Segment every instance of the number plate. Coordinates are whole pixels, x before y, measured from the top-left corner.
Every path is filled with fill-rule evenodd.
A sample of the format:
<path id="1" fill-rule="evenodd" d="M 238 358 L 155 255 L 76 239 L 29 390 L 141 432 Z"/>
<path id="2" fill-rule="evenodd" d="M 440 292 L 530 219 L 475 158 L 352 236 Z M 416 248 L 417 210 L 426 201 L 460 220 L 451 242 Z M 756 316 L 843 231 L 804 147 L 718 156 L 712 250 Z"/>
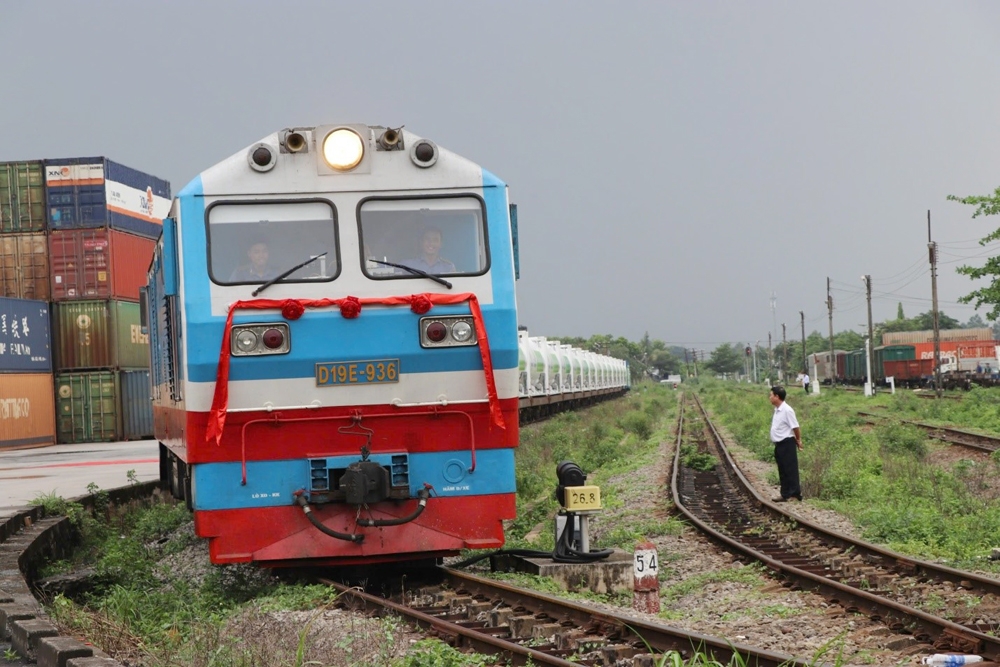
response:
<path id="1" fill-rule="evenodd" d="M 566 502 L 565 509 L 571 511 L 601 509 L 601 501 L 600 488 L 597 486 L 581 486 L 577 487 L 565 487 L 564 491 Z"/>
<path id="2" fill-rule="evenodd" d="M 316 364 L 316 386 L 340 386 L 368 384 L 394 383 L 399 381 L 399 359 L 394 359 L 336 362 L 324 362 Z"/>

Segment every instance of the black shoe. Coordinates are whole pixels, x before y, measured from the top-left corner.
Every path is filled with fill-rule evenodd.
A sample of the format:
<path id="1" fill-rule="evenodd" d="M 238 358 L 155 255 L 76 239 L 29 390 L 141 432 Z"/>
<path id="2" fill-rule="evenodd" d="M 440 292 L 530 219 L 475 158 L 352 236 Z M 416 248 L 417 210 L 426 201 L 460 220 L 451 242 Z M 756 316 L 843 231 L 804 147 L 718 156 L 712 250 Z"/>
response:
<path id="1" fill-rule="evenodd" d="M 779 503 L 783 502 L 787 502 L 788 499 L 784 497 L 778 496 L 780 497 L 776 497 L 772 498 L 772 502 Z"/>
<path id="2" fill-rule="evenodd" d="M 790 498 L 800 502 L 803 500 L 801 495 L 796 495 L 798 496 L 793 496 Z"/>

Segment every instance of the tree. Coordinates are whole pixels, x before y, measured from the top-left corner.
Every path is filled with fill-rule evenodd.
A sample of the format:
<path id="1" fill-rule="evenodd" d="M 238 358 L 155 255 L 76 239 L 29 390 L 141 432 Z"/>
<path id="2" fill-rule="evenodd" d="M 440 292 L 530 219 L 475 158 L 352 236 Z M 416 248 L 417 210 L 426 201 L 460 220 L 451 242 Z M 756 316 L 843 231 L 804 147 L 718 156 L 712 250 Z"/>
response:
<path id="1" fill-rule="evenodd" d="M 964 329 L 981 328 L 985 328 L 989 326 L 982 318 L 979 314 L 975 314 L 971 316 L 968 322 L 960 327 Z"/>
<path id="2" fill-rule="evenodd" d="M 983 305 L 991 306 L 986 318 L 990 320 L 1000 320 L 1000 257 L 989 257 L 983 266 L 979 267 L 964 265 L 957 268 L 959 274 L 966 275 L 972 280 L 988 279 L 990 283 L 968 294 L 959 298 L 961 303 L 973 303 L 977 309 Z M 950 194 L 946 199 L 975 207 L 972 218 L 1000 214 L 1000 187 L 998 187 L 991 195 L 959 197 Z M 1000 227 L 981 239 L 979 243 L 982 247 L 1000 238 Z"/>
<path id="3" fill-rule="evenodd" d="M 736 373 L 741 372 L 744 368 L 744 352 L 741 345 L 732 345 L 723 343 L 719 345 L 716 349 L 711 352 L 709 361 L 705 364 L 707 368 L 716 373 Z"/>
<path id="4" fill-rule="evenodd" d="M 897 315 L 897 320 L 904 320 L 905 318 L 903 307 L 901 302 L 898 302 Z"/>

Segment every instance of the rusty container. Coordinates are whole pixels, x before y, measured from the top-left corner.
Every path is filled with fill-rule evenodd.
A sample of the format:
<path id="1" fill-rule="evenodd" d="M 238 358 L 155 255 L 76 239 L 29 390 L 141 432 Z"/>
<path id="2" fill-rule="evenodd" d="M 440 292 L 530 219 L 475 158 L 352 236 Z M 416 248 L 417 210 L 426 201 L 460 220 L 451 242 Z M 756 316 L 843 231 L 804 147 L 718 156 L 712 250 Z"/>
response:
<path id="1" fill-rule="evenodd" d="M 50 300 L 49 267 L 49 256 L 47 238 L 44 233 L 29 233 L 25 234 L 0 234 L 0 296 L 45 301 Z"/>
<path id="2" fill-rule="evenodd" d="M 50 445 L 56 442 L 56 434 L 53 383 L 53 376 L 48 373 L 14 374 L 0 374 L 0 449 Z"/>
<path id="3" fill-rule="evenodd" d="M 45 230 L 47 223 L 47 214 L 44 169 L 42 161 L 29 161 L 25 162 L 0 162 L 0 233 L 15 233 Z"/>
<path id="4" fill-rule="evenodd" d="M 57 409 L 57 439 L 60 444 L 67 444 L 117 441 L 122 439 L 122 427 L 118 380 L 120 375 L 114 371 L 57 373 L 55 377 L 55 401 Z"/>
<path id="5" fill-rule="evenodd" d="M 52 332 L 56 371 L 102 369 L 149 368 L 149 335 L 141 333 L 139 304 L 117 300 L 71 301 L 52 303 Z"/>
<path id="6" fill-rule="evenodd" d="M 107 228 L 52 231 L 49 237 L 49 259 L 51 267 L 51 292 L 53 301 L 111 299 L 138 301 L 140 287 L 144 285 L 156 241 Z"/>
<path id="7" fill-rule="evenodd" d="M 953 329 L 939 330 L 939 341 L 991 341 L 995 337 L 992 328 L 985 328 Z M 933 330 L 922 330 L 920 331 L 892 332 L 883 334 L 882 339 L 883 345 L 927 343 L 933 342 Z"/>

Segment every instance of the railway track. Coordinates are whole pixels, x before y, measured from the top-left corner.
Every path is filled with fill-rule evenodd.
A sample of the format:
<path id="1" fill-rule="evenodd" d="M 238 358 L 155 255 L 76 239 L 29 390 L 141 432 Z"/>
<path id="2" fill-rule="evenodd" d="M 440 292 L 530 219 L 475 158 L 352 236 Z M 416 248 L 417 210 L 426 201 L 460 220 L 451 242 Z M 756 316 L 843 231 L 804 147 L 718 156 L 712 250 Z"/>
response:
<path id="1" fill-rule="evenodd" d="M 406 591 L 398 590 L 388 593 L 363 590 L 326 579 L 320 581 L 339 590 L 338 602 L 347 607 L 372 613 L 394 613 L 419 626 L 455 647 L 498 656 L 498 664 L 619 667 L 630 664 L 639 667 L 653 667 L 662 663 L 662 654 L 676 650 L 686 661 L 698 651 L 721 663 L 765 667 L 808 665 L 787 655 L 763 650 L 591 608 L 543 594 L 446 568 L 439 568 L 434 571 L 435 580 L 424 582 Z"/>
<path id="2" fill-rule="evenodd" d="M 903 419 L 860 410 L 857 414 L 873 424 L 889 419 L 902 423 L 912 425 L 927 431 L 930 437 L 946 442 L 990 453 L 1000 450 L 1000 437 L 980 434 L 958 429 L 933 425 L 911 420 Z"/>
<path id="3" fill-rule="evenodd" d="M 973 653 L 996 661 L 1000 656 L 1000 639 L 993 635 L 1000 631 L 1000 581 L 910 558 L 827 529 L 784 512 L 756 492 L 733 461 L 696 396 L 683 404 L 679 417 L 678 436 L 671 482 L 674 501 L 679 510 L 714 541 L 737 553 L 765 564 L 787 587 L 812 590 L 850 612 L 855 612 L 884 623 L 897 634 L 910 635 L 930 653 Z M 695 449 L 718 459 L 714 470 L 700 471 L 683 464 L 681 456 Z"/>

